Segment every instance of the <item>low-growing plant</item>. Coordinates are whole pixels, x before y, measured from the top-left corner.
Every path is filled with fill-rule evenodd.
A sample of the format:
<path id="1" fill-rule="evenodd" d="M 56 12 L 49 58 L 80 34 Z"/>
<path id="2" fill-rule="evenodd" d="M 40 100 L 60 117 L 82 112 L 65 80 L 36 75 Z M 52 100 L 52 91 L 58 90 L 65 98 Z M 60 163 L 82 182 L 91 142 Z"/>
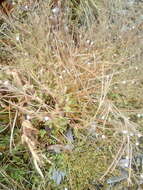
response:
<path id="1" fill-rule="evenodd" d="M 1 127 L 0 148 L 0 157 L 2 162 L 0 170 L 0 186 L 4 189 L 31 190 L 70 189 L 84 190 L 89 189 L 105 189 L 111 185 L 113 186 L 117 183 L 121 183 L 122 187 L 130 186 L 134 188 L 133 183 L 139 184 L 142 169 L 135 163 L 141 156 L 141 144 L 142 130 L 138 124 L 138 120 L 133 120 L 129 118 L 133 108 L 138 112 L 136 101 L 126 97 L 126 80 L 121 79 L 130 71 L 135 71 L 137 61 L 140 62 L 140 54 L 136 48 L 140 48 L 139 37 L 134 29 L 129 31 L 129 36 L 122 30 L 122 26 L 128 18 L 118 17 L 118 10 L 124 7 L 122 3 L 115 4 L 112 2 L 87 0 L 79 2 L 74 1 L 68 2 L 63 6 L 57 7 L 61 10 L 55 13 L 54 6 L 49 3 L 42 1 L 36 4 L 33 9 L 28 9 L 23 12 L 18 11 L 18 6 L 14 13 L 12 18 L 4 18 L 3 23 L 8 27 L 0 29 L 1 40 L 0 50 L 3 54 L 0 55 L 1 62 L 0 79 L 0 123 Z M 116 7 L 117 15 L 114 14 L 113 7 Z M 132 18 L 129 14 L 128 21 L 131 22 Z M 3 59 L 2 55 L 6 55 L 6 59 Z M 136 80 L 131 78 L 129 82 Z M 123 176 L 122 170 L 125 172 Z"/>

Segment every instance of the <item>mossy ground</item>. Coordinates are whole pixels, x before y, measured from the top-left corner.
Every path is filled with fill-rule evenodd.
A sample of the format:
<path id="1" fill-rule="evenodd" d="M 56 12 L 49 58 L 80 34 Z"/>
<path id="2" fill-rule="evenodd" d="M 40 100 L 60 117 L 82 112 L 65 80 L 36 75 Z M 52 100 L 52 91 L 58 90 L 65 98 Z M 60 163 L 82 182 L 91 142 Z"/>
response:
<path id="1" fill-rule="evenodd" d="M 121 31 L 121 24 L 126 23 L 126 18 L 117 17 L 110 19 L 111 14 L 107 11 L 109 7 L 112 11 L 113 2 L 107 3 L 98 1 L 95 5 L 93 1 L 85 1 L 77 11 L 77 16 L 71 17 L 71 12 L 61 17 L 68 26 L 73 28 L 65 32 L 64 28 L 60 26 L 56 28 L 49 19 L 52 14 L 49 7 L 44 2 L 32 12 L 14 12 L 15 16 L 20 15 L 20 19 L 13 18 L 12 22 L 7 19 L 2 21 L 8 23 L 6 31 L 1 28 L 0 71 L 0 145 L 0 185 L 1 189 L 28 190 L 67 190 L 83 190 L 108 189 L 107 179 L 112 176 L 119 176 L 119 171 L 117 165 L 120 159 L 127 156 L 131 158 L 138 153 L 142 152 L 142 144 L 137 145 L 138 139 L 138 134 L 142 134 L 143 117 L 142 112 L 143 100 L 142 96 L 143 90 L 142 86 L 143 82 L 142 67 L 142 48 L 140 39 L 140 35 L 142 30 L 141 25 L 136 25 L 139 27 L 129 31 L 128 35 Z M 119 189 L 126 187 L 136 188 L 139 184 L 138 179 L 142 171 L 135 171 L 130 166 L 128 180 L 123 181 L 112 188 Z M 57 185 L 52 178 L 54 170 L 63 172 L 65 176 L 61 183 Z M 35 167 L 34 160 L 40 158 L 42 163 L 42 154 L 46 157 L 44 164 L 37 162 L 45 178 L 41 178 L 39 170 Z M 72 129 L 73 141 L 69 143 L 69 140 L 65 135 L 69 128 Z M 60 145 L 63 150 L 56 150 L 55 146 L 50 152 L 49 148 L 53 145 Z M 28 121 L 34 127 L 24 128 L 23 122 Z M 32 141 L 21 141 L 23 136 Z M 128 20 L 129 24 L 133 21 L 129 14 Z M 111 21 L 113 19 L 119 19 L 118 23 Z M 94 17 L 95 21 L 98 15 L 98 22 L 92 22 Z M 91 12 L 96 9 L 96 16 Z M 75 33 L 77 42 L 74 41 Z M 66 148 L 69 144 L 73 147 Z M 32 149 L 30 142 L 33 141 Z M 74 27 L 72 26 L 74 18 Z M 84 7 L 84 11 L 80 10 Z"/>

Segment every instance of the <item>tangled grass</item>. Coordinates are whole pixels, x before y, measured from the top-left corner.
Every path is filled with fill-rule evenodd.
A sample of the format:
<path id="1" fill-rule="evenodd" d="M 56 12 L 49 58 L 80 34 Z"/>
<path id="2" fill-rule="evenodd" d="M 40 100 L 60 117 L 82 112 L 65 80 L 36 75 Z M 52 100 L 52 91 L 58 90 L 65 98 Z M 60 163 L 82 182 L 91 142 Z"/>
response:
<path id="1" fill-rule="evenodd" d="M 37 189 L 41 190 L 60 189 L 75 189 L 80 190 L 104 188 L 108 186 L 106 183 L 107 178 L 113 175 L 118 175 L 119 172 L 117 168 L 118 164 L 122 157 L 128 158 L 129 163 L 127 180 L 123 181 L 123 186 L 132 186 L 137 179 L 136 174 L 132 168 L 132 162 L 134 155 L 138 150 L 138 140 L 142 135 L 140 126 L 129 118 L 123 103 L 119 105 L 118 98 L 122 98 L 119 93 L 115 93 L 116 84 L 124 82 L 118 76 L 136 68 L 136 61 L 140 62 L 140 55 L 135 47 L 140 48 L 138 28 L 129 31 L 128 35 L 120 29 L 124 22 L 126 22 L 126 18 L 110 18 L 112 15 L 107 8 L 113 4 L 111 0 L 109 5 L 103 1 L 95 3 L 92 1 L 84 1 L 75 9 L 77 15 L 72 17 L 73 10 L 68 4 L 56 13 L 51 8 L 46 2 L 41 2 L 34 11 L 24 12 L 24 16 L 18 19 L 18 15 L 20 11 L 16 11 L 11 19 L 3 18 L 7 28 L 1 26 L 1 49 L 0 92 L 1 96 L 0 101 L 1 106 L 0 111 L 1 133 L 2 135 L 0 148 L 2 160 L 0 175 L 1 182 L 0 185 L 2 189 Z M 57 185 L 53 181 L 53 172 L 55 169 L 64 172 L 65 176 L 63 182 Z M 65 135 L 70 128 L 72 131 L 72 140 Z M 131 109 L 135 109 L 132 105 Z"/>

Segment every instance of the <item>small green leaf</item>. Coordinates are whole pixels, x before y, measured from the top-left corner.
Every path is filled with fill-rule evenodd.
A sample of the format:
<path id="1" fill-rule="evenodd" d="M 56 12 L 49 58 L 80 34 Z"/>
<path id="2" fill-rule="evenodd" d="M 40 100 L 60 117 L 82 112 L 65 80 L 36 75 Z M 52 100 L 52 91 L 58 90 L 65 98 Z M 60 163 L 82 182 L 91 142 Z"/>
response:
<path id="1" fill-rule="evenodd" d="M 45 136 L 46 132 L 46 130 L 42 129 L 40 131 L 40 137 L 43 138 Z"/>

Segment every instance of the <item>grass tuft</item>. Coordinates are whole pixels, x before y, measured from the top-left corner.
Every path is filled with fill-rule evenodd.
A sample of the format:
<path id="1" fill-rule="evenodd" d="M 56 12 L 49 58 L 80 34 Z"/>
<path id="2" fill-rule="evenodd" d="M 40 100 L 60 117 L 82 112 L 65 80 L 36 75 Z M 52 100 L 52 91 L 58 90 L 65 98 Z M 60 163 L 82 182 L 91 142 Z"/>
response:
<path id="1" fill-rule="evenodd" d="M 139 175 L 143 171 L 137 172 L 138 168 L 133 162 L 142 149 L 141 141 L 142 133 L 142 114 L 142 100 L 141 96 L 135 96 L 136 90 L 133 83 L 138 82 L 138 87 L 140 88 L 142 77 L 138 78 L 141 68 L 141 50 L 140 33 L 142 25 L 133 21 L 132 15 L 122 16 L 120 12 L 124 7 L 124 3 L 109 1 L 97 1 L 90 0 L 81 2 L 75 1 L 67 2 L 62 4 L 54 10 L 54 5 L 43 1 L 33 5 L 29 5 L 29 10 L 21 9 L 21 3 L 17 4 L 17 7 L 10 18 L 3 18 L 0 30 L 0 61 L 1 59 L 0 68 L 0 121 L 1 127 L 0 132 L 2 136 L 0 138 L 0 155 L 2 162 L 0 170 L 1 189 L 29 190 L 34 189 L 44 190 L 49 189 L 73 189 L 82 190 L 97 188 L 106 189 L 109 185 L 108 178 L 115 176 L 120 175 L 119 164 L 122 158 L 129 160 L 129 166 L 125 169 L 128 174 L 127 179 L 120 183 L 122 187 L 130 186 L 134 188 L 135 181 L 139 184 Z M 137 20 L 136 9 L 140 11 L 140 6 L 133 9 L 134 19 Z M 128 31 L 125 30 L 126 22 L 132 28 Z M 139 111 L 139 120 L 136 115 Z M 135 22 L 136 26 L 132 27 Z"/>

